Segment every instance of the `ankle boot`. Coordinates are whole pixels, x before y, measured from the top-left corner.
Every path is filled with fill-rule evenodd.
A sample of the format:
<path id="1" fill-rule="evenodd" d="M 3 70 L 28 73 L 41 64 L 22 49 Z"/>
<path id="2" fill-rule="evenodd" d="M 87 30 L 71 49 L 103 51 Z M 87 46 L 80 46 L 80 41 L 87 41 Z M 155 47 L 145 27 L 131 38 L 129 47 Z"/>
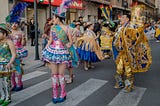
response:
<path id="1" fill-rule="evenodd" d="M 127 76 L 126 80 L 125 81 L 125 90 L 124 88 L 125 92 L 131 92 L 134 88 L 134 76 L 133 75 L 131 76 Z"/>
<path id="2" fill-rule="evenodd" d="M 123 88 L 124 86 L 123 79 L 122 81 L 122 76 L 117 74 L 115 76 L 116 83 L 114 87 L 115 88 Z"/>

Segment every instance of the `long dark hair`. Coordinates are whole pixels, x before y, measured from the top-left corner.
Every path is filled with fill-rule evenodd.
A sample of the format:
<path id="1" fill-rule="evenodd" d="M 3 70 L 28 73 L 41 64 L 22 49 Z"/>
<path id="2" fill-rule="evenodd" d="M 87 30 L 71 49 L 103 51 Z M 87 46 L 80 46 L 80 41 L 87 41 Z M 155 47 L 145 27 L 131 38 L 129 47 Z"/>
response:
<path id="1" fill-rule="evenodd" d="M 65 19 L 64 17 L 61 17 L 55 14 L 55 17 L 58 18 L 59 18 L 60 22 L 64 23 Z"/>

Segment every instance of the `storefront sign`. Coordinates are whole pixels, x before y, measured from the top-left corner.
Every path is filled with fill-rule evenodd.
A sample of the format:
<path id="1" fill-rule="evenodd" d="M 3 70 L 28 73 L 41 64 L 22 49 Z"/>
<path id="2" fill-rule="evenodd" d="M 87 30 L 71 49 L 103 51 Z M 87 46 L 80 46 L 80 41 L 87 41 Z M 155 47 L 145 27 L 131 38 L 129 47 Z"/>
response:
<path id="1" fill-rule="evenodd" d="M 82 4 L 82 0 L 74 0 L 74 1 L 70 3 L 70 8 L 72 8 L 83 9 Z"/>
<path id="2" fill-rule="evenodd" d="M 72 0 L 74 1 L 70 3 L 70 8 L 82 9 L 83 8 L 82 5 L 82 0 Z M 60 5 L 62 2 L 62 0 L 51 0 L 51 4 L 54 6 L 60 6 Z M 45 1 L 41 2 L 41 4 L 44 4 L 48 5 L 49 4 L 49 0 L 43 0 Z M 34 2 L 34 0 L 22 0 L 20 1 L 29 2 Z M 39 0 L 37 0 L 37 1 L 38 1 Z"/>

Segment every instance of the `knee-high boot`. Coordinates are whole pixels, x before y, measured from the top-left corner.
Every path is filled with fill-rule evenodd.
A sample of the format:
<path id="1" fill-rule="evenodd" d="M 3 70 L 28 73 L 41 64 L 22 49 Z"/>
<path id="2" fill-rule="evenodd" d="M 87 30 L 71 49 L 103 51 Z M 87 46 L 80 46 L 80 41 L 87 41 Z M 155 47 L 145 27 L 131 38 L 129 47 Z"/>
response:
<path id="1" fill-rule="evenodd" d="M 65 84 L 65 79 L 64 75 L 60 74 L 62 75 L 59 75 L 59 80 L 61 88 L 61 92 L 59 100 L 59 102 L 64 102 L 66 99 L 66 92 L 65 88 L 66 82 Z"/>
<path id="2" fill-rule="evenodd" d="M 16 89 L 16 84 L 17 86 L 15 79 L 16 75 L 15 72 L 13 72 L 11 77 L 12 87 L 12 91 L 15 91 Z"/>
<path id="3" fill-rule="evenodd" d="M 0 105 L 4 102 L 5 98 L 5 94 L 3 86 L 3 78 L 1 76 L 0 81 L 0 93 L 1 97 L 0 101 Z"/>
<path id="4" fill-rule="evenodd" d="M 18 76 L 18 86 L 16 87 L 16 91 L 19 91 L 23 89 L 22 76 L 22 74 L 18 74 L 17 78 Z"/>
<path id="5" fill-rule="evenodd" d="M 10 76 L 6 76 L 5 78 L 4 76 L 3 85 L 4 83 L 5 96 L 5 100 L 2 105 L 3 106 L 9 106 L 7 105 L 11 103 L 11 80 Z"/>
<path id="6" fill-rule="evenodd" d="M 52 74 L 52 99 L 53 103 L 57 103 L 58 101 L 58 81 L 59 83 L 58 79 L 58 75 L 56 74 Z"/>

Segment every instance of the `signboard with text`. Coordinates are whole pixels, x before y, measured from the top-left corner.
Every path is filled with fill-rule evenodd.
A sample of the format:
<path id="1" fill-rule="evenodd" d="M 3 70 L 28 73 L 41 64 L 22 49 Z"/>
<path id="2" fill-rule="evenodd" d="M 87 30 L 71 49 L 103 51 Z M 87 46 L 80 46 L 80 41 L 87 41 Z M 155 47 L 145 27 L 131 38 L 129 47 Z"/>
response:
<path id="1" fill-rule="evenodd" d="M 73 0 L 70 4 L 70 8 L 81 9 L 83 9 L 82 4 L 82 0 Z M 60 6 L 60 5 L 62 2 L 62 0 L 51 0 L 51 5 L 56 6 Z M 48 5 L 49 4 L 49 0 L 43 0 L 45 1 L 41 2 L 41 4 L 45 4 Z M 34 2 L 34 0 L 22 0 L 20 1 L 29 2 Z M 39 0 L 37 0 L 37 1 L 38 1 Z"/>

